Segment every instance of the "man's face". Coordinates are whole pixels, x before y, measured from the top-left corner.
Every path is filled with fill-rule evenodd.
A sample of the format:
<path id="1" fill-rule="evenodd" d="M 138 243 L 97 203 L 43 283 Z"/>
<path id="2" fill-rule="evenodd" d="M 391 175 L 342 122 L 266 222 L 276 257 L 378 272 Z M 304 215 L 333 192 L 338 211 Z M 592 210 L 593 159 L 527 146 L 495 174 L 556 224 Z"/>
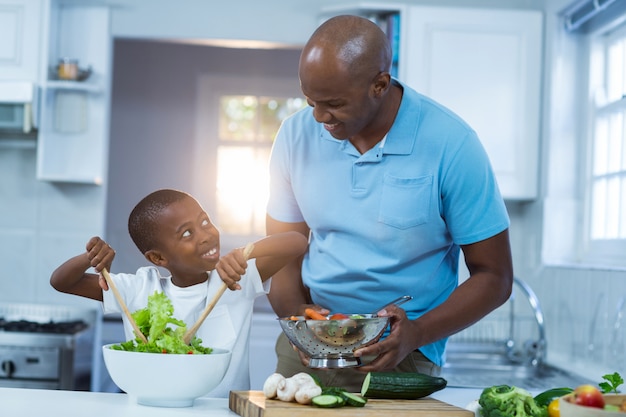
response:
<path id="1" fill-rule="evenodd" d="M 373 95 L 373 83 L 361 80 L 356 80 L 344 69 L 334 66 L 311 62 L 300 64 L 300 81 L 302 91 L 308 103 L 313 109 L 313 114 L 317 122 L 322 123 L 327 131 L 336 139 L 348 139 L 361 133 L 373 120 L 378 109 L 379 103 Z"/>

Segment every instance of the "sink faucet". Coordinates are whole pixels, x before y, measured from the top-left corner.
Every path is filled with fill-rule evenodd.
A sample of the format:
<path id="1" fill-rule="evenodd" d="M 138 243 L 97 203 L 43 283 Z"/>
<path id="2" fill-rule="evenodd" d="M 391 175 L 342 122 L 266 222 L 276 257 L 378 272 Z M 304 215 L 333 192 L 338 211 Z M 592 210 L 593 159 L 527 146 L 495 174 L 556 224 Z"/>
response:
<path id="1" fill-rule="evenodd" d="M 544 362 L 547 349 L 547 343 L 545 335 L 545 324 L 543 312 L 536 294 L 528 284 L 518 277 L 514 277 L 514 282 L 524 293 L 533 311 L 538 328 L 539 340 L 528 340 L 524 342 L 522 356 L 531 366 L 537 366 Z M 516 353 L 513 350 L 514 345 L 513 338 L 513 328 L 511 331 L 510 340 L 506 343 L 509 351 L 508 355 L 511 360 Z"/>

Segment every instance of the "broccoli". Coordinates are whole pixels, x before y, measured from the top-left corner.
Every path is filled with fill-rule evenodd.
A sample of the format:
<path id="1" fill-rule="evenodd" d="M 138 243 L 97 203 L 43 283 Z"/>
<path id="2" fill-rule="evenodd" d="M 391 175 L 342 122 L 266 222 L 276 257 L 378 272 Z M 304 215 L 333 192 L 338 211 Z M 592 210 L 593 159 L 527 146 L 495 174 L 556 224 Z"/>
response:
<path id="1" fill-rule="evenodd" d="M 547 407 L 543 407 L 536 404 L 532 395 L 527 391 L 518 387 L 506 385 L 497 385 L 484 389 L 479 399 L 479 403 L 482 408 L 482 417 L 548 417 Z"/>

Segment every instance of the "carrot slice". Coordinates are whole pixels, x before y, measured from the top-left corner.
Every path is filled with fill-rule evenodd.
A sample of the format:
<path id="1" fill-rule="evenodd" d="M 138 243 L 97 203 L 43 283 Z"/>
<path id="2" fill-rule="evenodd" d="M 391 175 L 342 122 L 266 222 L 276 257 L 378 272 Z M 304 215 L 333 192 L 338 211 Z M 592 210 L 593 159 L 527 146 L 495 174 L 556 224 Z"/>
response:
<path id="1" fill-rule="evenodd" d="M 311 308 L 306 308 L 305 311 L 305 316 L 308 318 L 315 320 L 325 320 L 328 318 L 327 317 L 316 311 Z"/>

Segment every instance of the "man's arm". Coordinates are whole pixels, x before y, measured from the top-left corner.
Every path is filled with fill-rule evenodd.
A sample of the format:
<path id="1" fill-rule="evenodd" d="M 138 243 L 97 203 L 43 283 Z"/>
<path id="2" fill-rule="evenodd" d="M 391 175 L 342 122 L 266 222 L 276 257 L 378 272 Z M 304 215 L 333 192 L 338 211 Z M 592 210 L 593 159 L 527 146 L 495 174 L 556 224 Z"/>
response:
<path id="1" fill-rule="evenodd" d="M 511 294 L 513 283 L 513 270 L 508 229 L 497 235 L 476 243 L 462 246 L 466 264 L 470 274 L 469 278 L 459 286 L 443 304 L 420 318 L 420 329 L 424 326 L 429 329 L 425 340 L 420 345 L 427 344 L 456 333 L 473 324 L 508 300 Z"/>
<path id="2" fill-rule="evenodd" d="M 268 298 L 273 309 L 277 316 L 282 317 L 298 313 L 301 305 L 310 303 L 308 296 L 308 292 L 302 283 L 301 271 L 302 255 L 285 265 L 282 269 L 274 274 L 272 278 L 271 289 L 268 295 Z M 304 222 L 296 223 L 288 223 L 277 221 L 268 215 L 266 218 L 266 231 L 268 236 L 276 233 L 280 233 L 290 231 L 296 231 L 308 238 L 309 234 L 309 228 Z"/>
<path id="3" fill-rule="evenodd" d="M 382 341 L 357 351 L 357 356 L 379 355 L 377 359 L 370 364 L 363 366 L 359 370 L 365 372 L 391 370 L 415 349 L 456 333 L 473 324 L 508 300 L 512 290 L 513 280 L 513 272 L 508 229 L 497 235 L 480 242 L 462 246 L 470 277 L 453 292 L 442 304 L 413 321 L 408 320 L 405 311 L 398 307 L 389 307 L 383 315 L 390 315 L 391 329 L 389 336 Z"/>

